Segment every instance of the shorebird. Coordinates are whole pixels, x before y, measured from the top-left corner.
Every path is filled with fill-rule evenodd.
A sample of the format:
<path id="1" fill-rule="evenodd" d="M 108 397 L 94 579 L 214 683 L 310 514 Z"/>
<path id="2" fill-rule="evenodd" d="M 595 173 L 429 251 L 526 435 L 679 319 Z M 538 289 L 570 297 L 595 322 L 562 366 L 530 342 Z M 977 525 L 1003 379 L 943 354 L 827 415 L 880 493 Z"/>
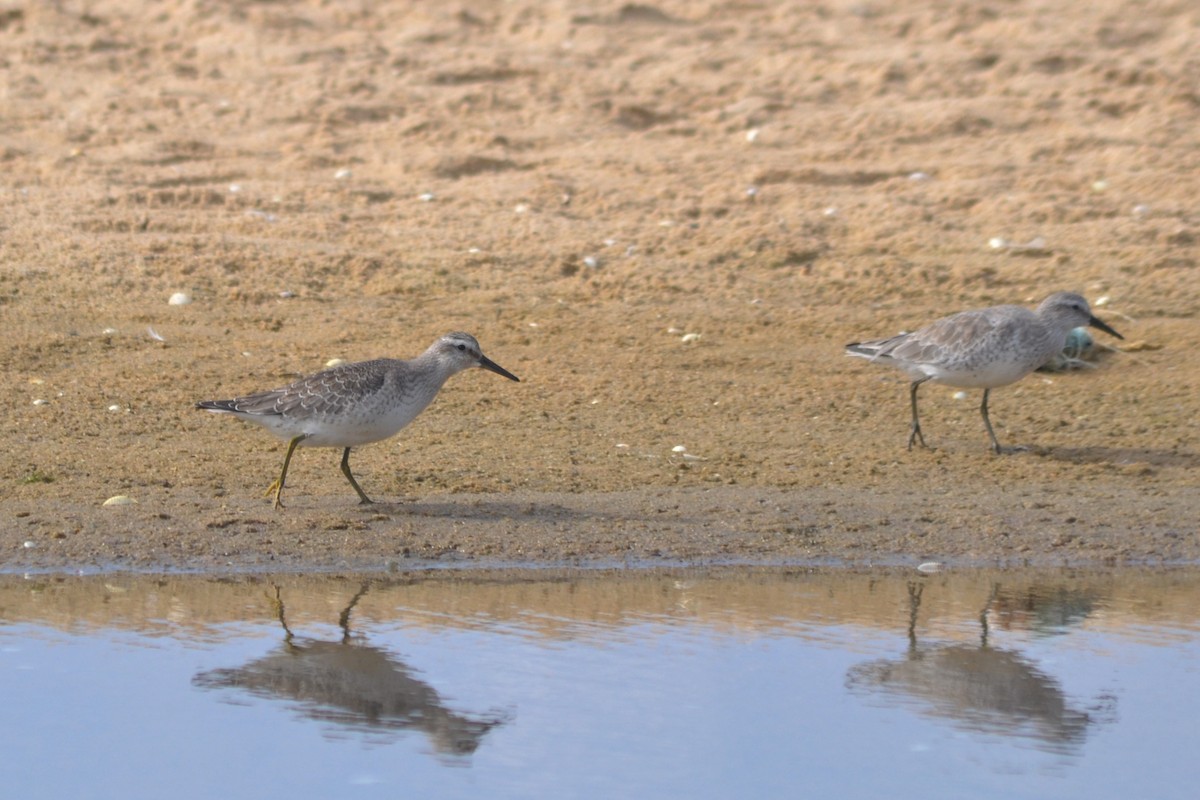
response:
<path id="1" fill-rule="evenodd" d="M 1005 305 L 961 312 L 938 320 L 912 333 L 903 333 L 888 339 L 846 344 L 847 354 L 894 366 L 904 371 L 912 380 L 910 390 L 912 417 L 908 449 L 917 441 L 926 446 L 918 416 L 917 391 L 926 380 L 964 388 L 984 389 L 980 411 L 994 451 L 1000 454 L 1001 448 L 988 416 L 988 400 L 991 389 L 1011 384 L 1034 371 L 1062 350 L 1070 331 L 1078 327 L 1093 326 L 1120 339 L 1124 338 L 1114 329 L 1093 315 L 1085 299 L 1076 293 L 1058 292 L 1048 296 L 1034 312 L 1022 306 Z"/>
<path id="2" fill-rule="evenodd" d="M 364 504 L 372 502 L 352 475 L 348 460 L 352 448 L 391 437 L 417 417 L 431 402 L 448 378 L 468 368 L 481 367 L 516 382 L 518 378 L 483 355 L 476 339 L 470 334 L 455 331 L 439 338 L 421 355 L 410 360 L 382 359 L 338 365 L 280 388 L 233 399 L 197 402 L 196 408 L 235 416 L 262 426 L 289 443 L 280 474 L 265 494 L 274 497 L 274 508 L 282 508 L 281 497 L 290 461 L 297 447 L 343 447 L 341 470 Z"/>

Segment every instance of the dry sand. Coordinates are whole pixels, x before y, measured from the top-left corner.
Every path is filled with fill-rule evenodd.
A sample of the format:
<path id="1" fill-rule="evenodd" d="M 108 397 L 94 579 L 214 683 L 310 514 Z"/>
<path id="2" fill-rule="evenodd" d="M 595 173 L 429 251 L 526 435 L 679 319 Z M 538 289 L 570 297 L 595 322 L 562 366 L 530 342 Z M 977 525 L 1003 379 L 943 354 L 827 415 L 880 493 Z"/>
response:
<path id="1" fill-rule="evenodd" d="M 1200 155 L 1200 13 L 1192 2 L 714 2 L 594 3 L 130 2 L 0 3 L 0 359 L 6 386 L 0 421 L 0 569 L 381 569 L 407 565 L 608 564 L 759 562 L 1063 564 L 1197 561 L 1200 512 L 1200 216 L 1196 208 Z M 488 355 L 523 379 L 516 385 L 479 370 L 454 378 L 428 412 L 397 438 L 356 451 L 351 463 L 376 506 L 358 507 L 330 449 L 298 453 L 281 512 L 260 496 L 281 465 L 284 447 L 262 430 L 193 410 L 192 403 L 281 385 L 336 358 L 409 357 L 454 328 L 475 332 Z M 931 450 L 906 451 L 907 385 L 902 375 L 841 355 L 844 342 L 895 333 L 964 307 L 1032 302 L 1057 289 L 1082 291 L 1127 339 L 1090 369 L 1033 377 L 992 393 L 992 418 L 1002 441 L 1029 451 L 991 456 L 973 393 L 925 386 L 921 411 Z M 102 507 L 115 494 L 137 504 Z M 990 247 L 993 238 L 1033 247 Z"/>

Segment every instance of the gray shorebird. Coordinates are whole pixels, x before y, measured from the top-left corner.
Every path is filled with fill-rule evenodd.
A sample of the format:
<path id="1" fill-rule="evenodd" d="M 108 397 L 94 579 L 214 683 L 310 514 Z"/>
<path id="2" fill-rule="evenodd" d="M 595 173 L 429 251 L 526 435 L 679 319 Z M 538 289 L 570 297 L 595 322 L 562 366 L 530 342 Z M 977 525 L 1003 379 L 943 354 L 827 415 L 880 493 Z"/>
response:
<path id="1" fill-rule="evenodd" d="M 1049 296 L 1033 311 L 1021 306 L 1005 305 L 961 312 L 938 320 L 912 333 L 904 333 L 888 339 L 847 344 L 847 354 L 894 366 L 905 372 L 912 381 L 910 388 L 912 417 L 908 448 L 912 449 L 914 440 L 927 447 L 920 426 L 917 405 L 918 387 L 927 381 L 965 388 L 984 389 L 980 411 L 994 450 L 998 454 L 1002 451 L 988 417 L 989 390 L 1013 383 L 1034 371 L 1063 350 L 1069 332 L 1078 327 L 1093 326 L 1123 340 L 1117 331 L 1093 315 L 1085 299 L 1076 293 L 1058 292 Z"/>
<path id="2" fill-rule="evenodd" d="M 281 497 L 290 461 L 297 447 L 343 447 L 341 470 L 364 504 L 372 502 L 352 475 L 348 462 L 351 448 L 389 438 L 415 419 L 431 402 L 448 378 L 468 368 L 481 367 L 516 382 L 518 378 L 483 355 L 476 338 L 464 332 L 453 332 L 439 338 L 423 354 L 410 360 L 382 359 L 345 364 L 322 371 L 283 387 L 234 399 L 198 402 L 195 408 L 234 416 L 260 425 L 289 443 L 280 475 L 265 493 L 274 496 L 274 508 L 282 508 Z"/>

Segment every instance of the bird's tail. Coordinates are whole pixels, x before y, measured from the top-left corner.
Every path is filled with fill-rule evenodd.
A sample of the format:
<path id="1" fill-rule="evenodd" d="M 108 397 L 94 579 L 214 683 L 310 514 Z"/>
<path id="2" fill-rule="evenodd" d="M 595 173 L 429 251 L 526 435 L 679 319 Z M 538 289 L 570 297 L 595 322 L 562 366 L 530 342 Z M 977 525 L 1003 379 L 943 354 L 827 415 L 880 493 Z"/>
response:
<path id="1" fill-rule="evenodd" d="M 194 407 L 200 410 L 205 410 L 218 413 L 233 413 L 237 411 L 234 400 L 207 400 L 197 402 Z"/>

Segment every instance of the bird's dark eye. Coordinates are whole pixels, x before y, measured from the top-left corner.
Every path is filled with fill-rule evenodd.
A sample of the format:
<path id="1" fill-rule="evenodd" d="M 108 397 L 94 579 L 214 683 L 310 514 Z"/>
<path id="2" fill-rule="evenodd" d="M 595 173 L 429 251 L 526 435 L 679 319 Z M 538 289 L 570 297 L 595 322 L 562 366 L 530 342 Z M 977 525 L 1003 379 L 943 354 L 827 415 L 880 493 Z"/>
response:
<path id="1" fill-rule="evenodd" d="M 456 346 L 459 351 L 463 351 L 467 350 L 465 345 L 460 343 Z"/>

